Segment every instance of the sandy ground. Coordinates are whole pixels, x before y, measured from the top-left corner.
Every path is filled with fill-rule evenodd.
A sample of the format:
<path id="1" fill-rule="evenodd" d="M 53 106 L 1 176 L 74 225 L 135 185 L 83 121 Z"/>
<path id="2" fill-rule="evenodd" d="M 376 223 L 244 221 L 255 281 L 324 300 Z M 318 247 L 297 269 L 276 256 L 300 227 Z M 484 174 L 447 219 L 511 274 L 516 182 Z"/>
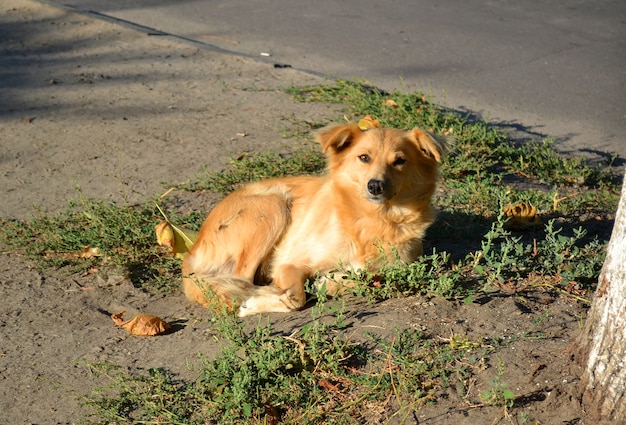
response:
<path id="1" fill-rule="evenodd" d="M 0 175 L 2 179 L 0 217 L 27 219 L 35 206 L 51 213 L 64 208 L 79 186 L 86 196 L 136 203 L 163 191 L 162 182 L 176 183 L 192 179 L 204 164 L 219 170 L 235 152 L 286 149 L 295 142 L 280 135 L 297 120 L 324 122 L 338 115 L 327 105 L 298 104 L 280 89 L 287 86 L 320 83 L 317 77 L 237 57 L 227 56 L 160 36 L 154 36 L 26 0 L 0 2 Z M 18 255 L 3 249 L 0 258 L 0 424 L 67 424 L 79 422 L 87 412 L 77 400 L 95 386 L 104 384 L 91 375 L 84 362 L 107 360 L 127 368 L 166 367 L 183 377 L 194 378 L 193 364 L 199 353 L 212 354 L 217 349 L 207 311 L 188 303 L 182 295 L 154 296 L 137 289 L 123 276 L 67 276 L 51 271 L 38 271 Z M 575 394 L 580 370 L 565 353 L 567 342 L 579 332 L 578 321 L 584 309 L 564 299 L 547 299 L 523 309 L 512 298 L 503 297 L 469 305 L 442 300 L 405 299 L 370 305 L 352 300 L 346 317 L 354 330 L 378 328 L 383 333 L 398 327 L 420 326 L 433 335 L 449 336 L 451 332 L 467 334 L 471 338 L 518 334 L 532 328 L 533 317 L 550 312 L 536 330 L 547 333 L 547 339 L 517 341 L 498 353 L 507 371 L 502 378 L 516 394 L 529 394 L 508 416 L 496 407 L 468 408 L 454 391 L 441 395 L 440 402 L 416 412 L 408 423 L 431 424 L 521 423 L 525 417 L 542 424 L 583 424 L 583 415 Z M 108 314 L 122 310 L 151 313 L 186 324 L 179 331 L 161 338 L 135 338 L 113 327 Z M 286 331 L 303 324 L 311 315 L 307 312 L 271 316 L 274 326 Z M 486 389 L 498 366 L 495 358 L 473 381 L 474 398 Z"/>

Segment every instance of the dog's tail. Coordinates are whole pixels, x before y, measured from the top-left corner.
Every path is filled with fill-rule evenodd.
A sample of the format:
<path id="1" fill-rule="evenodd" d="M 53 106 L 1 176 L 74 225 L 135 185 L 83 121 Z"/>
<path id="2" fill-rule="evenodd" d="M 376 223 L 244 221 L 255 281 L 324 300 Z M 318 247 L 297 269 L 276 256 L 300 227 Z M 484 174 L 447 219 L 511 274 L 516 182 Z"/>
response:
<path id="1" fill-rule="evenodd" d="M 207 307 L 219 308 L 219 306 L 226 306 L 230 312 L 237 307 L 239 316 L 243 317 L 264 312 L 288 312 L 294 309 L 287 304 L 288 300 L 281 289 L 273 285 L 259 286 L 240 276 L 232 275 L 197 276 L 192 274 L 183 278 L 183 290 L 188 299 L 199 303 Z"/>

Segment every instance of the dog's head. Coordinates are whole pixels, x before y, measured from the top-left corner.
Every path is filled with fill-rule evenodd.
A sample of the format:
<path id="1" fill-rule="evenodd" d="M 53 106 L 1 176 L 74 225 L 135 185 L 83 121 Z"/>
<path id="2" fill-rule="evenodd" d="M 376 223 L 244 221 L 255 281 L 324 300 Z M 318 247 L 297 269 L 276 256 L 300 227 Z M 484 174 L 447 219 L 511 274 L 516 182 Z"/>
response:
<path id="1" fill-rule="evenodd" d="M 319 132 L 318 139 L 328 159 L 328 169 L 338 187 L 351 191 L 356 191 L 369 201 L 378 204 L 398 205 L 429 200 L 434 191 L 438 172 L 438 165 L 448 148 L 448 141 L 444 138 L 437 137 L 417 128 L 408 131 L 386 128 L 374 128 L 362 130 L 354 123 L 329 127 Z"/>

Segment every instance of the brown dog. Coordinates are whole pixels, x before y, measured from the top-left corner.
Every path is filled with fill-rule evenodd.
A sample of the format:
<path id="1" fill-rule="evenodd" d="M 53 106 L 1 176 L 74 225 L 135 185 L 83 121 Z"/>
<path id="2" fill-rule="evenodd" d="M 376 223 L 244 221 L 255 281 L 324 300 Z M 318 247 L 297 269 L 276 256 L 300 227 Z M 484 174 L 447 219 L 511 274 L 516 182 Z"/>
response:
<path id="1" fill-rule="evenodd" d="M 398 257 L 403 261 L 412 262 L 422 253 L 422 236 L 435 217 L 430 202 L 435 189 L 439 162 L 447 147 L 446 141 L 416 128 L 410 131 L 382 128 L 362 130 L 355 124 L 330 126 L 317 135 L 328 162 L 326 176 L 287 177 L 253 183 L 229 195 L 214 208 L 203 225 L 197 240 L 183 263 L 183 285 L 186 297 L 207 306 L 206 290 L 210 289 L 220 301 L 231 307 L 239 303 L 239 316 L 245 316 L 262 312 L 288 312 L 302 308 L 306 302 L 305 283 L 310 277 L 318 277 L 318 284 L 325 284 L 330 295 L 338 293 L 344 283 L 328 274 L 340 266 L 375 271 L 380 264 L 382 251 L 391 259 Z"/>

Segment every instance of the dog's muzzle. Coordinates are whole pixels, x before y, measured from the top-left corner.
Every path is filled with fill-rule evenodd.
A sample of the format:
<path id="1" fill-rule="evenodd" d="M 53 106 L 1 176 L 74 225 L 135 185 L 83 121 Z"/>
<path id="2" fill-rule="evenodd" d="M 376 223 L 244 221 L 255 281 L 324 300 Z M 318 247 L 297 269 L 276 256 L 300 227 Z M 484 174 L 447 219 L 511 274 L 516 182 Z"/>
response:
<path id="1" fill-rule="evenodd" d="M 367 184 L 367 188 L 369 193 L 373 196 L 378 197 L 384 194 L 385 190 L 385 185 L 384 181 L 380 180 L 372 179 Z"/>

